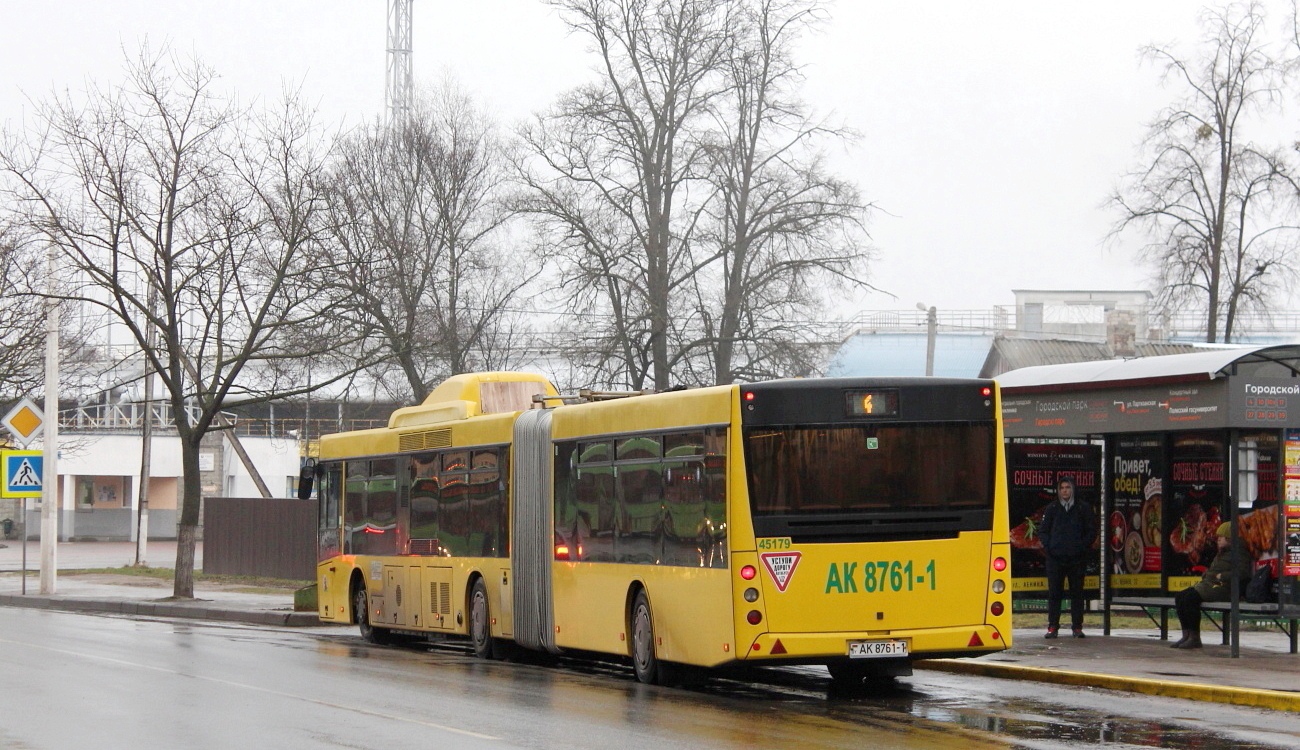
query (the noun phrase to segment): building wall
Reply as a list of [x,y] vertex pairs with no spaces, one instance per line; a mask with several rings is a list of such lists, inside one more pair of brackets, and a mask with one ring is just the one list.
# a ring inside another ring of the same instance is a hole
[[[90,538],[110,540],[134,540],[135,534],[142,441],[139,436],[68,431],[60,434],[59,464],[60,539]],[[176,537],[180,499],[183,484],[180,440],[173,435],[155,435],[151,445],[151,477],[148,483],[149,538],[172,539]],[[241,437],[242,444],[273,497],[290,497],[288,478],[296,477],[299,471],[298,443],[293,439],[262,437]],[[236,454],[218,433],[200,452],[212,454],[207,460],[213,469],[201,473],[205,497],[237,494],[257,498],[257,487]],[[40,501],[28,502],[28,538],[40,538]]]

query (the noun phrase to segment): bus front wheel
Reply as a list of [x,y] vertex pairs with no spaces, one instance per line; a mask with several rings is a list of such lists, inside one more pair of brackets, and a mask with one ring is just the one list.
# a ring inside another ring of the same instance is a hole
[[357,588],[354,594],[353,605],[356,618],[362,638],[368,642],[382,645],[391,642],[390,634],[387,629],[374,627],[371,623],[369,617],[368,596],[365,587],[361,586]]

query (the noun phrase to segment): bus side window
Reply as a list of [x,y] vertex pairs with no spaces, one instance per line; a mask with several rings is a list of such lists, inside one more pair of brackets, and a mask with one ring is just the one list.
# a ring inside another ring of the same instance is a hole
[[395,459],[388,458],[371,460],[371,475],[367,483],[367,507],[366,524],[368,553],[390,555],[398,553],[398,515],[397,468]]
[[556,443],[555,448],[554,481],[554,554],[557,560],[580,560],[578,530],[578,513],[576,501],[576,479],[577,445],[575,441]]
[[440,535],[438,521],[439,486],[438,471],[440,457],[437,453],[425,453],[412,456],[410,466],[411,481],[410,502],[410,548],[408,552],[412,554],[440,555]]
[[440,530],[440,541],[444,556],[470,556],[478,553],[472,549],[473,523],[472,518],[469,479],[470,453],[464,450],[443,452],[438,511]]
[[506,504],[501,479],[501,463],[497,449],[474,450],[469,477],[469,493],[472,521],[471,554],[486,557],[502,557],[505,549]]
[[580,444],[579,462],[576,468],[575,506],[576,518],[574,526],[578,543],[571,559],[580,560],[614,562],[614,521],[615,499],[614,471],[611,447],[607,440],[594,443]]
[[365,549],[364,519],[366,515],[366,484],[369,473],[369,462],[365,460],[346,461],[344,483],[344,554],[363,554]]

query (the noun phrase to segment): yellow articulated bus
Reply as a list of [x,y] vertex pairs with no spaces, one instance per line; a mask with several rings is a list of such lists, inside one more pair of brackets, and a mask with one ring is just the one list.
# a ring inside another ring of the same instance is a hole
[[380,642],[397,634],[468,636],[476,655],[487,659],[513,648],[626,656],[641,682],[669,682],[683,666],[825,664],[838,684],[910,674],[912,659],[981,655],[1012,645],[1007,503],[997,388],[992,381],[919,378],[789,380],[590,400],[562,397],[539,375],[499,372],[457,375],[439,386],[422,405],[397,410],[386,428],[324,436],[314,474],[320,506],[319,613],[324,621],[357,623],[366,639]]

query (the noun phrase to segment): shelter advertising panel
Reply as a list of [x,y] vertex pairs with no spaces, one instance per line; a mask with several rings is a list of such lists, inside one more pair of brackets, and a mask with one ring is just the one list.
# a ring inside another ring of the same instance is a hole
[[1163,435],[1132,435],[1113,438],[1110,453],[1111,505],[1106,524],[1107,556],[1111,588],[1122,594],[1148,592],[1161,589],[1164,486],[1165,465]]
[[1166,558],[1164,567],[1169,591],[1177,591],[1196,584],[1216,553],[1215,531],[1225,517],[1225,439],[1223,433],[1185,433],[1172,436],[1170,450],[1170,490],[1166,508],[1165,537]]
[[1130,387],[1119,389],[1089,390],[1067,393],[1027,394],[1006,394],[1001,402],[1006,433],[1013,437],[1071,437],[1091,434],[1166,431],[1226,427],[1229,413],[1226,407],[1225,380],[1204,383]]
[[1230,394],[1230,409],[1232,424],[1240,426],[1283,427],[1297,424],[1300,420],[1300,385],[1294,378],[1273,378],[1254,376],[1243,376],[1233,379]]
[[[1045,558],[1037,531],[1047,507],[1057,500],[1057,483],[1063,479],[1072,479],[1076,487],[1076,497],[1086,502],[1100,513],[1100,494],[1099,489],[1101,450],[1099,446],[1086,445],[1032,444],[1017,443],[1007,446],[1009,477],[1009,506],[1011,526],[1013,592],[1046,592]],[[1095,562],[1088,567],[1085,583],[1088,597],[1097,597],[1099,564]]]
[[1291,577],[1300,576],[1300,429],[1287,429],[1285,435],[1285,480],[1284,528],[1281,575]]

